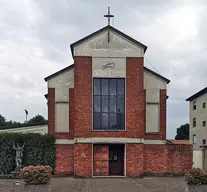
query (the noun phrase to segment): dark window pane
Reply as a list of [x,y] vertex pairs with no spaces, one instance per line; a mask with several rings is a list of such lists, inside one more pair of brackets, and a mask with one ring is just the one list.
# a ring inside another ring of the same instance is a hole
[[100,100],[100,96],[94,96],[93,106],[94,108],[94,112],[100,112],[101,111],[100,108],[101,108],[100,103],[101,105]]
[[109,113],[102,113],[102,129],[109,129],[108,123],[109,121],[108,117],[109,119],[108,114]]
[[109,107],[108,103],[109,105],[108,96],[102,96],[102,112],[108,112]]
[[116,96],[110,96],[109,103],[110,108],[109,106],[110,109],[110,112],[116,112]]
[[112,95],[116,95],[116,79],[111,79],[110,82],[110,90],[109,88],[110,92],[109,94]]
[[101,129],[101,113],[94,113],[93,119],[94,125],[93,124],[94,129]]
[[110,113],[110,129],[115,130],[117,129],[117,124],[116,117],[116,113]]
[[122,112],[118,112],[117,115],[117,129],[119,130],[123,130],[124,128],[124,124],[125,114]]
[[102,95],[108,95],[108,87],[109,89],[108,84],[108,79],[104,79],[100,80],[102,81]]
[[117,112],[125,112],[125,107],[124,96],[118,96],[117,105]]
[[93,90],[94,88],[93,105],[93,109],[94,113],[93,118],[94,130],[124,130],[125,126],[125,80],[123,79],[112,79],[108,78],[110,79],[94,79],[94,83]]
[[125,90],[124,92],[125,88],[125,80],[123,79],[119,79],[117,80],[118,90],[118,95],[124,95],[124,94]]
[[93,85],[94,91],[94,95],[100,95],[100,79],[94,79],[94,87]]

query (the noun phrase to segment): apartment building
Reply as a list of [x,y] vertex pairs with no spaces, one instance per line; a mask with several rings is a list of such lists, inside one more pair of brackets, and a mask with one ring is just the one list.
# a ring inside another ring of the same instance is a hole
[[207,170],[207,155],[206,151],[207,141],[207,105],[206,107],[207,99],[207,87],[205,87],[205,88],[186,99],[186,101],[189,101],[189,111],[190,137],[190,143],[193,144],[193,166],[196,167],[203,168],[201,169]]

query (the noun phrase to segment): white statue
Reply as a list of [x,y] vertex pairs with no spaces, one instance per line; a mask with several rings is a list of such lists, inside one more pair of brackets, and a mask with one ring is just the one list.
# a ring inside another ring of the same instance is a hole
[[16,152],[15,163],[16,161],[16,166],[15,171],[20,171],[20,169],[22,166],[22,160],[24,148],[25,143],[24,143],[21,148],[18,143],[17,141],[17,148],[13,142],[13,148],[14,148]]

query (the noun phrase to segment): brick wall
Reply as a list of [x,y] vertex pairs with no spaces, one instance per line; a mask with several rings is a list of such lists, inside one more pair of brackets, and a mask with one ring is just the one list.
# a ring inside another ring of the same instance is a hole
[[144,161],[143,157],[143,153],[144,145],[142,144],[126,144],[126,175],[129,176],[140,176],[143,172],[143,161]]
[[74,175],[76,176],[91,177],[92,175],[92,144],[74,144]]
[[55,174],[66,174],[73,175],[74,171],[74,145],[56,145],[56,161]]
[[180,174],[184,174],[185,170],[188,169],[192,168],[192,145],[144,145],[144,173],[165,173]]
[[144,104],[145,102],[144,109],[144,120],[145,134],[144,138],[146,139],[159,140],[165,140],[166,138],[166,104],[167,106],[166,102],[167,98],[166,91],[167,90],[163,89],[161,90],[160,91],[160,132],[156,134],[149,134],[151,133],[146,134],[146,90],[144,90]]
[[92,57],[80,57],[76,56],[74,59],[74,85],[75,89],[74,92],[74,128],[74,137],[136,137],[143,137],[144,133],[144,102],[143,79],[144,70],[143,63],[143,58],[126,58],[126,113],[126,131],[115,132],[111,132],[103,131],[105,132],[96,131],[92,131]]
[[108,176],[109,174],[109,145],[101,145],[97,144],[99,145],[94,145],[93,148],[93,167],[94,165],[93,171],[94,176]]
[[168,171],[169,173],[180,174],[184,174],[186,169],[188,169],[192,168],[192,162],[193,152],[192,145],[166,145],[167,153],[167,157]]
[[167,171],[167,155],[165,145],[144,145],[144,172],[147,173],[166,173]]

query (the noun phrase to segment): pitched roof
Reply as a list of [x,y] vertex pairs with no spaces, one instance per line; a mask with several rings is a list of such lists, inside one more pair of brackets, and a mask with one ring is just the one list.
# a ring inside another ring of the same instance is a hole
[[137,45],[143,48],[144,48],[144,52],[146,52],[147,48],[147,46],[143,44],[129,36],[115,28],[109,25],[106,26],[95,32],[81,39],[70,45],[71,50],[73,58],[74,56],[74,46],[75,46],[91,38],[104,31],[107,29],[111,30],[127,39]]
[[146,67],[144,67],[144,69],[145,71],[150,73],[163,80],[168,84],[169,82],[170,84],[170,80],[166,78],[163,76],[162,76],[159,74],[153,71]]
[[[64,72],[65,72],[70,69],[74,67],[74,64],[71,65],[60,70],[55,73],[52,74],[45,78],[44,79],[46,82],[56,76]],[[144,70],[149,73],[150,73],[166,82],[167,83],[171,82],[170,81],[170,80],[153,71],[146,67],[144,67]],[[46,94],[45,97],[47,96]]]
[[60,70],[44,78],[44,79],[46,82],[52,78],[62,73],[67,71],[68,70],[73,68],[74,64],[71,64],[71,65]]
[[186,99],[186,101],[191,101],[204,94],[207,92],[207,87],[205,87],[205,88],[201,90],[193,95]]

